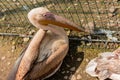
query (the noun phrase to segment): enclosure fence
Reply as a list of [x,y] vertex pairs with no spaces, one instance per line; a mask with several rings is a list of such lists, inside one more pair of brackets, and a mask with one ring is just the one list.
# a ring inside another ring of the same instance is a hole
[[[106,44],[106,42],[115,43],[116,43],[118,47],[120,43],[120,1],[118,0],[0,0],[0,33],[1,33],[0,35],[13,35],[5,33],[8,31],[4,31],[1,29],[5,28],[14,27],[23,27],[27,26],[28,27],[31,25],[28,20],[27,17],[27,13],[32,9],[36,7],[46,7],[52,12],[62,16],[68,19],[69,19],[77,24],[81,27],[90,29],[89,31],[93,34],[87,35],[87,39],[86,37],[78,38],[72,38],[70,39],[77,40],[88,42],[97,42]],[[14,34],[14,35],[19,36],[18,34]],[[2,34],[3,33],[5,34]]]

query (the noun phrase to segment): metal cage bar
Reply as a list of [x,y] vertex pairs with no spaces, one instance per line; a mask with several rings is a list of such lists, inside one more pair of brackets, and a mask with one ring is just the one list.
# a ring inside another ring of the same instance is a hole
[[[25,26],[29,28],[30,28],[31,24],[29,22],[27,18],[27,13],[33,8],[43,6],[41,7],[46,7],[51,11],[57,14],[67,18],[76,23],[81,27],[86,27],[86,25],[88,29],[91,29],[91,25],[94,25],[94,34],[87,35],[83,34],[88,40],[88,42],[92,40],[94,40],[91,42],[102,42],[102,41],[118,43],[120,42],[120,21],[119,17],[120,17],[119,13],[120,13],[119,7],[120,2],[118,1],[108,0],[110,1],[102,0],[0,0],[0,28],[1,26],[0,32],[3,33],[10,32],[10,28],[8,32],[7,29],[8,31],[7,27],[19,27],[24,28]],[[85,39],[77,39],[79,40],[86,41]],[[91,35],[91,39],[87,37]],[[3,31],[2,32],[3,26],[5,30]],[[109,38],[111,39],[113,40],[109,40]],[[104,38],[103,36],[104,34]],[[97,35],[97,39],[96,37]]]

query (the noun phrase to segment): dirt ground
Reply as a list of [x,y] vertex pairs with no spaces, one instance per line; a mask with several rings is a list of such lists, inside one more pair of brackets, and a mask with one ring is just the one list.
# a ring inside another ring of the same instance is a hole
[[[120,7],[120,1],[118,0],[92,0],[66,0],[20,0],[6,0],[8,1],[1,0],[0,7],[1,5],[2,11],[0,18],[0,33],[11,33],[26,34],[30,34],[30,36],[32,32],[35,32],[35,27],[34,30],[28,22],[27,16],[28,10],[34,7],[34,5],[39,5],[46,6],[53,12],[63,16],[80,25],[81,26],[85,27],[89,22],[95,23],[94,27],[96,28],[100,28],[104,29],[113,30],[119,31],[120,27]],[[85,68],[87,64],[91,59],[95,57],[101,52],[109,51],[113,51],[113,49],[107,49],[103,48],[104,43],[102,43],[101,48],[97,47],[96,45],[92,45],[91,49],[90,47],[89,49],[88,46],[82,46],[81,48],[81,42],[77,41],[70,40],[70,46],[69,51],[63,62],[63,63],[59,71],[47,80],[98,80],[97,78],[93,78],[88,75],[85,71]],[[18,57],[20,53],[26,46],[30,40],[28,38],[10,37],[0,36],[0,80],[6,80],[8,74],[14,64],[15,61]],[[75,36],[78,36],[79,34],[73,32],[71,33]],[[46,1],[46,5],[42,3],[45,3],[42,1]],[[60,6],[58,7],[56,7],[56,3]],[[113,47],[114,43],[109,46]],[[25,7],[29,8],[25,10],[24,7]],[[11,7],[10,8],[9,3],[11,3]],[[112,8],[112,12],[110,12],[111,10],[111,6]],[[32,2],[30,1],[34,1],[35,3]],[[120,38],[118,34],[119,39],[120,41]],[[59,1],[61,2],[57,3]],[[27,2],[27,6],[26,4]]]
[[[86,47],[81,48],[80,46],[80,42],[78,41],[76,41],[70,40],[70,48],[68,53],[64,60],[62,65],[58,72],[57,73],[48,79],[46,80],[97,80],[97,78],[93,78],[89,76],[89,75],[85,73],[85,67],[90,60],[91,59],[97,56],[98,54],[98,53],[106,51],[111,51],[109,50],[101,49],[99,48],[95,49],[93,48],[89,49]],[[0,36],[0,80],[6,80],[7,76],[13,65],[15,61],[19,55],[23,48],[24,50],[25,46],[29,43],[28,42],[24,43],[20,44],[22,43],[15,43],[16,39],[16,37],[8,37],[10,38],[6,37]],[[20,40],[18,37],[17,40]]]

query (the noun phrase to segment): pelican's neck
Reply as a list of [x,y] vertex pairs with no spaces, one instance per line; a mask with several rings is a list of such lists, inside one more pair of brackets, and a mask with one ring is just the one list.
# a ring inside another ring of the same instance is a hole
[[63,35],[63,37],[66,36],[66,33],[64,29],[58,26],[52,25],[47,25],[49,26],[49,30],[51,30],[54,34],[62,37]]
[[60,39],[65,41],[65,43],[69,44],[68,36],[66,34],[65,30],[61,27],[54,25],[49,24],[47,27],[50,32],[51,32],[53,36],[55,36]]
[[40,28],[44,30],[49,30],[55,35],[59,36],[59,37],[67,40],[68,42],[68,38],[64,29],[61,27],[54,25],[50,24],[46,26],[44,26],[40,24],[38,23],[40,22],[37,22],[33,20],[32,19],[31,23],[38,28]]
[[68,36],[66,34],[65,30],[61,27],[53,25],[47,25],[49,26],[48,29],[55,35],[60,37],[61,38],[68,40]]

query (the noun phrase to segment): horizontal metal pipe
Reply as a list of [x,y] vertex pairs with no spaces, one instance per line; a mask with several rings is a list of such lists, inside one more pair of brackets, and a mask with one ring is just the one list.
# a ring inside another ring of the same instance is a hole
[[[104,40],[92,39],[87,39],[75,38],[69,37],[69,40],[84,41],[89,42],[103,42],[116,43],[120,43],[120,41],[116,41]],[[32,35],[26,35],[22,34],[10,33],[0,33],[0,36],[14,36],[23,37],[27,37],[32,38],[34,36]]]

